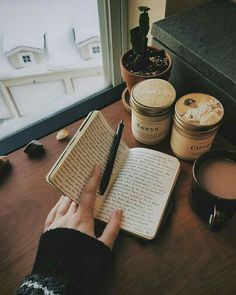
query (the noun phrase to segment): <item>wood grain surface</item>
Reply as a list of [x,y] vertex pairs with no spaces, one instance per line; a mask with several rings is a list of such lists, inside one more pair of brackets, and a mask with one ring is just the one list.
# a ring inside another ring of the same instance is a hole
[[[192,178],[192,164],[181,160],[181,172],[174,191],[175,207],[169,219],[156,239],[150,242],[145,242],[125,233],[121,232],[114,248],[117,259],[114,266],[101,286],[100,294],[119,295],[159,294],[163,295],[180,294],[236,294],[236,215],[231,219],[220,233],[213,233],[208,230],[207,226],[190,208],[188,200]],[[13,168],[7,177],[0,179],[0,295],[7,295],[12,294],[22,280],[31,270],[36,253],[38,241],[43,228],[45,219],[48,213],[61,195],[44,180],[46,175],[68,142],[58,142],[55,137],[56,132],[39,140],[44,144],[47,153],[43,158],[35,160],[29,159],[22,149],[8,155]],[[114,129],[122,117],[125,124],[123,139],[131,147],[140,146],[132,136],[130,124],[130,116],[124,109],[123,104],[119,101],[102,110],[103,114]],[[236,149],[218,134],[213,148],[225,148]],[[171,154],[169,143],[169,137],[163,143],[153,148]],[[72,135],[76,132],[82,121],[80,120],[67,127]],[[104,225],[97,224],[97,232],[101,231]]]

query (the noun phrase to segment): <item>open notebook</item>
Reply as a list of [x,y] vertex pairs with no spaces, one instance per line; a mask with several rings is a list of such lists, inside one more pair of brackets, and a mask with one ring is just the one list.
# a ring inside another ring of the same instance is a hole
[[[113,210],[119,208],[123,209],[124,215],[122,225],[122,229],[136,235],[146,239],[153,239],[156,235],[160,226],[162,219],[180,170],[180,163],[176,158],[160,152],[145,148],[130,148],[121,140],[110,183],[104,195],[100,197],[98,189],[94,210],[94,214],[97,219],[107,222]],[[84,187],[90,176],[95,164],[100,165],[103,173],[109,154],[115,131],[110,127],[100,111],[94,111],[89,114],[48,174],[46,178],[48,182],[79,204],[80,198]]]

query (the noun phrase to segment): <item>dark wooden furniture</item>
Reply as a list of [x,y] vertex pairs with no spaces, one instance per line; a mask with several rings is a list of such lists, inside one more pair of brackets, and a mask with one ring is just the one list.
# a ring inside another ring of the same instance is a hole
[[[181,172],[174,191],[175,207],[171,216],[165,226],[156,239],[150,242],[145,242],[125,233],[121,232],[114,248],[117,258],[114,266],[101,287],[100,294],[126,294],[134,294],[138,295],[149,294],[235,294],[236,288],[236,217],[235,215],[220,233],[210,233],[207,227],[191,209],[188,202],[192,177],[192,164],[181,160]],[[35,257],[38,241],[43,228],[45,219],[49,211],[61,195],[45,182],[45,176],[64,148],[67,143],[57,141],[54,133],[40,139],[47,151],[44,158],[35,160],[29,159],[22,149],[8,155],[12,165],[12,171],[5,179],[1,179],[0,186],[0,295],[12,294],[21,281],[30,271]],[[130,124],[130,116],[119,101],[101,111],[114,129],[120,118],[124,118],[125,126],[123,137],[125,142],[131,147],[139,145],[132,136]],[[235,149],[218,134],[214,147]],[[169,138],[155,149],[171,154]],[[73,135],[81,123],[79,121],[67,127]]]

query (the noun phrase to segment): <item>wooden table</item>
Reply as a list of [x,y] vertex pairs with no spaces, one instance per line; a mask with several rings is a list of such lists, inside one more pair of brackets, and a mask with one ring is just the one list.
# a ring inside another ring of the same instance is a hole
[[[188,199],[192,177],[192,164],[181,160],[181,172],[174,191],[175,207],[171,218],[157,238],[150,242],[144,242],[125,233],[120,233],[114,249],[117,256],[116,263],[101,287],[100,294],[138,295],[151,294],[169,295],[174,294],[236,294],[236,217],[235,215],[220,233],[210,233],[206,226],[192,210],[189,205]],[[54,133],[41,139],[47,151],[46,155],[43,159],[31,160],[21,149],[8,155],[13,167],[10,174],[0,182],[0,295],[12,294],[23,278],[30,272],[35,256],[38,242],[47,214],[61,195],[45,182],[45,177],[51,167],[67,144],[57,141]],[[117,125],[121,117],[124,119],[125,125],[123,136],[124,141],[131,147],[139,145],[132,136],[130,125],[130,116],[124,109],[122,103],[119,101],[101,111],[114,129]],[[214,147],[236,149],[220,136],[217,136]],[[164,143],[156,147],[156,149],[171,154],[168,138]],[[81,123],[79,121],[67,127],[73,135]]]

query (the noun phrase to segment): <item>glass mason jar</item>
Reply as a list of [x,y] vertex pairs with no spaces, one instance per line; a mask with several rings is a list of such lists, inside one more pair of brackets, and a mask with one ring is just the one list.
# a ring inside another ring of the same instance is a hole
[[175,106],[175,110],[171,138],[170,143],[173,153],[178,157],[185,160],[195,160],[202,154],[210,149],[223,117],[224,111],[222,104],[215,98],[207,94],[199,93],[191,93],[186,95],[185,95],[178,100]]
[[172,114],[172,108],[176,95],[174,87],[168,82],[164,80],[160,79],[148,79],[138,83],[132,88],[131,93],[131,97],[130,101],[131,107],[132,125],[131,123],[133,136],[140,142],[148,145],[152,145],[160,143],[165,137],[168,133],[170,125]]

